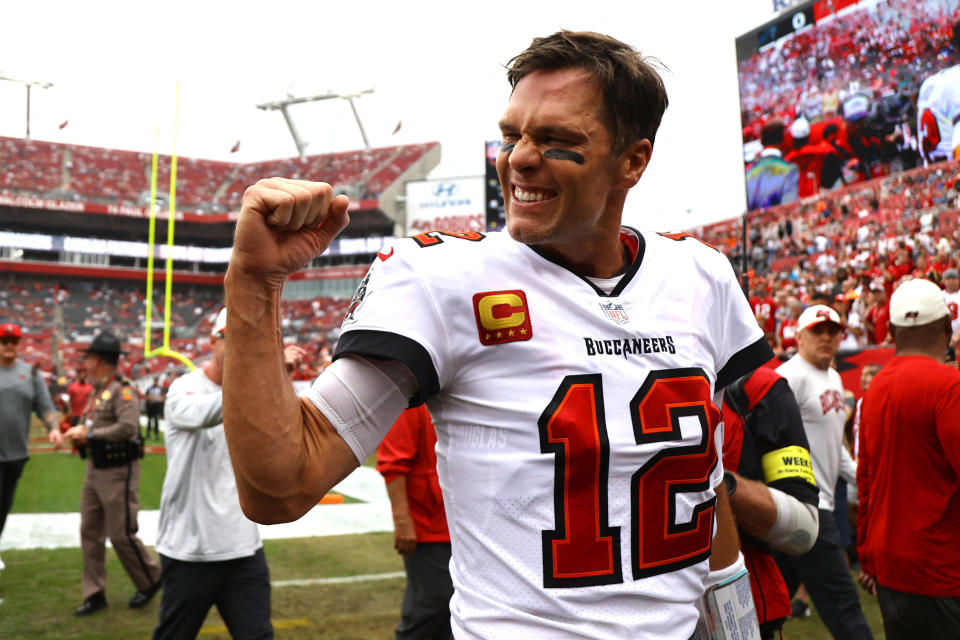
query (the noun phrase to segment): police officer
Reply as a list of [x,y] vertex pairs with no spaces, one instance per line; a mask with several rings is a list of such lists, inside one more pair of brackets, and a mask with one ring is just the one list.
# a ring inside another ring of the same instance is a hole
[[80,424],[69,429],[64,435],[82,448],[87,464],[81,499],[81,543],[83,555],[82,603],[75,611],[76,616],[86,616],[106,607],[105,537],[109,538],[123,566],[138,590],[129,601],[130,608],[144,607],[160,588],[160,567],[137,536],[138,493],[142,447],[139,431],[139,400],[137,392],[118,371],[119,357],[122,353],[118,339],[109,332],[102,332],[95,337],[85,353],[84,364],[94,386]]

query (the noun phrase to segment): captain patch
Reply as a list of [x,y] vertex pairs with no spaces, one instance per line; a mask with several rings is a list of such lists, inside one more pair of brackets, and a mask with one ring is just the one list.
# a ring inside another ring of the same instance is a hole
[[480,342],[485,346],[510,342],[528,340],[532,337],[532,328],[529,310],[524,292],[520,290],[507,290],[476,293],[473,297],[473,304]]

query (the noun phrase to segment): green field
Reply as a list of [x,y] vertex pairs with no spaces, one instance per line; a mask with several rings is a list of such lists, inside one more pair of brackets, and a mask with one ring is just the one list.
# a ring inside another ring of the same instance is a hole
[[[131,610],[125,605],[134,589],[112,551],[108,552],[108,610],[81,620],[71,614],[80,601],[81,556],[78,548],[49,550],[5,550],[2,557],[8,568],[0,574],[0,639],[22,639],[97,638],[107,640],[149,637],[158,617],[159,597],[142,610]],[[272,592],[272,615],[278,639],[390,639],[399,620],[404,578],[388,577],[358,582],[296,586],[275,586]],[[272,582],[402,573],[403,563],[392,547],[393,536],[387,533],[264,541]],[[66,512],[78,510],[84,462],[63,452],[32,455],[19,484],[13,512],[19,513]],[[149,453],[142,463],[140,494],[141,509],[158,509],[166,457]],[[783,635],[788,640],[822,640],[830,637],[815,612],[812,617],[788,622]],[[884,638],[876,599],[861,591],[861,601],[876,639]],[[208,617],[200,638],[230,638],[215,610]]]

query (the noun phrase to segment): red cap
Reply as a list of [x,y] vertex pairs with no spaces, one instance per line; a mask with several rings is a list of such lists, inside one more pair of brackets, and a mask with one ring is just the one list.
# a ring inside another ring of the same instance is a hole
[[0,337],[12,337],[21,338],[21,331],[20,327],[16,324],[12,323],[4,323],[0,325]]

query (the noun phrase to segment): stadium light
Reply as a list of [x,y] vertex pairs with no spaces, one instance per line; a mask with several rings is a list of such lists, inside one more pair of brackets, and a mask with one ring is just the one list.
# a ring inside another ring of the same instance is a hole
[[372,94],[375,89],[371,88],[347,94],[330,91],[326,93],[310,96],[297,97],[290,95],[285,99],[256,105],[259,110],[279,110],[283,116],[296,146],[300,158],[304,157],[306,147],[309,143],[302,140],[287,108],[292,105],[337,98],[345,100],[349,103],[358,127],[366,149],[370,147],[364,128],[353,101],[364,94]]
[[30,140],[30,116],[31,90],[33,86],[39,86],[40,88],[47,89],[53,86],[53,83],[44,81],[26,80],[10,77],[0,73],[0,80],[14,82],[22,84],[26,87],[26,128],[25,139]]

